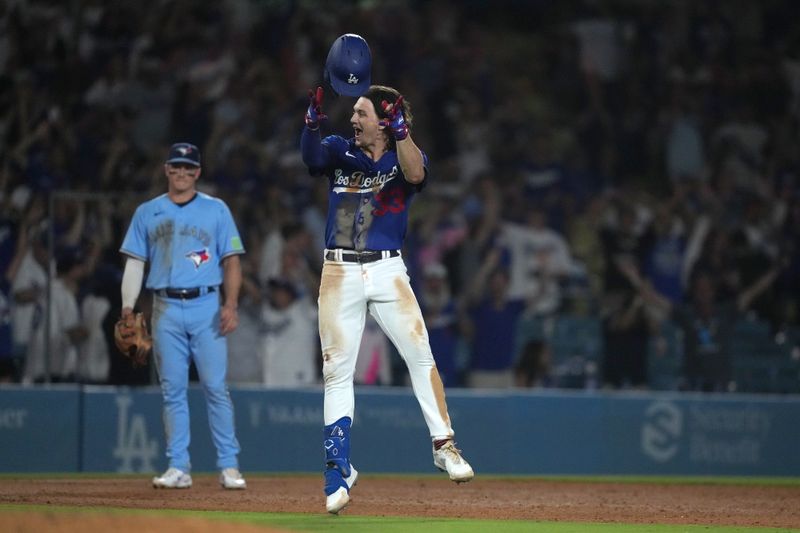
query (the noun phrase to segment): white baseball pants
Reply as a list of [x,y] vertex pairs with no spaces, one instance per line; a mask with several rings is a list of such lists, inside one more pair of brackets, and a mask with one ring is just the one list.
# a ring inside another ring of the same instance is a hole
[[346,416],[354,418],[354,374],[358,352],[368,310],[397,349],[408,368],[414,393],[420,406],[432,439],[453,437],[442,383],[431,352],[428,334],[418,303],[409,283],[409,277],[403,260],[400,256],[363,264],[325,260],[322,272],[319,299],[319,325],[323,362],[323,375],[325,387],[324,404],[324,424],[329,425]]

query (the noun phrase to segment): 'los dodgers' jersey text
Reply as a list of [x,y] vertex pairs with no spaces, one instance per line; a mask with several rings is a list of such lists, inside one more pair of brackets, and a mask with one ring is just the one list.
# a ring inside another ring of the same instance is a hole
[[[326,174],[330,184],[328,217],[325,236],[327,249],[340,248],[359,250],[390,250],[401,249],[407,228],[409,206],[415,193],[422,189],[422,184],[416,186],[406,181],[394,150],[386,152],[378,161],[374,161],[355,146],[354,139],[347,140],[340,136],[332,135],[321,140],[326,167],[319,169]],[[427,179],[427,156],[423,153]]]

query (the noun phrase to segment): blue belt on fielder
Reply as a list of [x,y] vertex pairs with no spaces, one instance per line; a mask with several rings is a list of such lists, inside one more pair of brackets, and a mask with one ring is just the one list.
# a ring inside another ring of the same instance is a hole
[[400,256],[400,250],[369,250],[361,251],[342,249],[326,249],[324,256],[326,260],[344,262],[358,263],[363,264]]
[[166,288],[154,290],[154,294],[161,297],[186,300],[193,299],[203,295],[215,292],[217,289],[213,286],[206,287],[182,288]]

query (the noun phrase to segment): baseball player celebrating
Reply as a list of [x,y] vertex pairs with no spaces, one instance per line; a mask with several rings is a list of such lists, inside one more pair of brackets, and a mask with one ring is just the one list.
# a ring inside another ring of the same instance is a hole
[[310,93],[310,102],[301,139],[302,157],[312,175],[326,174],[330,187],[324,259],[319,296],[319,327],[323,360],[324,394],[324,444],[326,456],[325,482],[326,506],[329,513],[338,513],[350,500],[349,492],[358,475],[350,462],[350,431],[354,413],[354,370],[367,309],[397,348],[409,370],[413,389],[432,437],[434,466],[448,473],[452,481],[463,482],[473,479],[473,471],[455,446],[443,388],[431,351],[427,331],[400,252],[406,232],[409,206],[414,195],[423,188],[427,175],[427,157],[415,144],[410,134],[412,117],[409,103],[392,87],[372,85],[355,103],[350,121],[355,135],[349,139],[334,135],[321,138],[319,127],[322,118],[323,88]]
[[197,191],[195,185],[201,173],[200,154],[197,147],[188,143],[177,143],[171,147],[164,167],[168,185],[167,192],[140,205],[136,210],[120,250],[127,258],[122,281],[122,319],[131,315],[140,291],[146,260],[151,263],[145,286],[154,292],[152,316],[153,351],[162,391],[169,467],[164,474],[153,478],[153,486],[159,488],[189,488],[192,484],[189,452],[190,428],[187,394],[190,358],[194,361],[204,391],[212,437],[217,453],[217,466],[221,471],[219,481],[225,489],[245,489],[246,483],[239,471],[237,458],[240,448],[235,435],[233,408],[226,384],[227,358],[226,334],[234,331],[238,324],[237,302],[242,279],[239,255],[245,252],[229,208],[223,201]]

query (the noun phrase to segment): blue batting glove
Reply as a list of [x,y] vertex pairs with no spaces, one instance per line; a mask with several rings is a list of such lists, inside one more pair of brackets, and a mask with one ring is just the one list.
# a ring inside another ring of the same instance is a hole
[[401,95],[394,104],[389,104],[386,100],[382,101],[382,106],[387,118],[379,122],[380,125],[389,129],[397,142],[403,140],[408,136],[409,130],[403,114],[403,96]]

